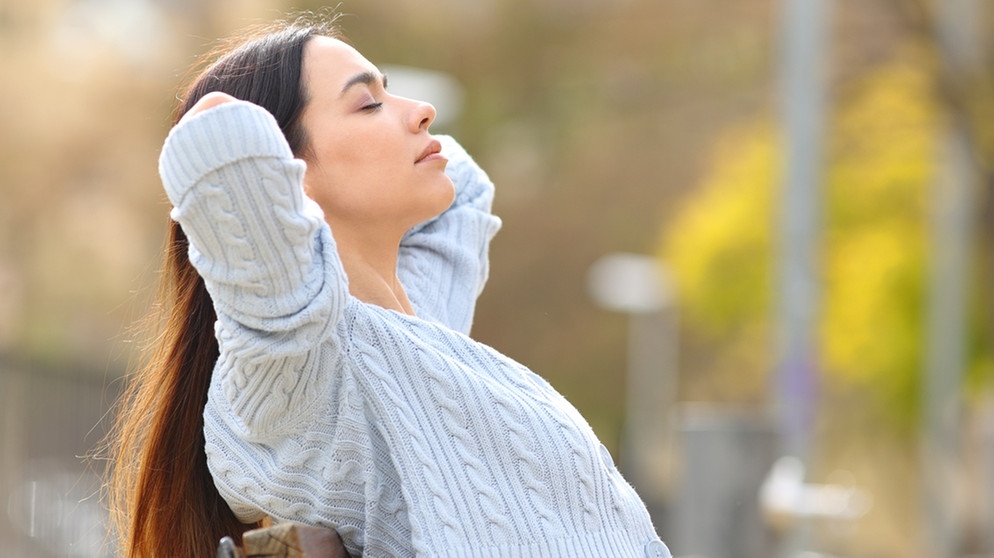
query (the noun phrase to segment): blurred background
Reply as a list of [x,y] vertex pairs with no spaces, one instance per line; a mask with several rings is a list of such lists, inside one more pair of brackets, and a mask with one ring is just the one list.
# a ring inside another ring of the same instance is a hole
[[[434,131],[455,134],[497,183],[496,209],[505,226],[492,247],[492,277],[479,305],[473,335],[541,373],[579,408],[649,505],[661,536],[678,557],[994,557],[994,127],[994,5],[975,0],[345,0],[341,24],[354,46],[391,75],[391,88],[434,100],[440,113]],[[109,556],[101,500],[100,443],[122,380],[142,346],[133,324],[145,314],[155,285],[168,208],[156,172],[157,155],[188,68],[221,36],[297,9],[320,9],[321,2],[270,0],[2,0],[0,12],[0,556]]]

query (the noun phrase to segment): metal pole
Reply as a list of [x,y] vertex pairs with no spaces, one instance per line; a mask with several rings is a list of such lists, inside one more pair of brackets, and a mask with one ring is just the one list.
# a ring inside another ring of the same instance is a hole
[[[817,318],[820,295],[818,272],[820,217],[820,200],[825,103],[824,67],[828,4],[826,0],[783,0],[782,45],[782,95],[785,159],[785,165],[780,216],[779,299],[777,367],[774,391],[775,409],[779,422],[781,454],[796,457],[803,465],[809,460],[810,438],[816,405],[817,361],[816,352]],[[794,556],[809,545],[808,523],[802,521],[785,533],[777,552],[784,557]]]
[[671,419],[677,386],[677,336],[675,307],[669,306],[655,312],[630,314],[629,323],[626,407],[621,464],[632,483],[652,510],[658,515],[662,506],[668,499],[673,457],[673,429]]
[[[925,513],[924,543],[929,555],[941,558],[957,556],[963,543],[962,520],[962,494],[956,482],[961,472],[962,444],[961,428],[962,420],[961,383],[965,366],[966,306],[965,295],[970,258],[970,240],[972,233],[972,192],[976,178],[969,134],[965,123],[954,118],[943,135],[937,181],[933,186],[932,247],[924,387],[924,439],[922,445],[922,472]],[[967,79],[979,67],[977,21],[979,6],[977,0],[942,0],[934,2],[937,33],[944,73],[948,79]]]
[[783,0],[782,95],[786,159],[780,217],[780,235],[778,371],[775,388],[775,404],[781,428],[783,454],[806,458],[815,397],[816,369],[816,323],[820,291],[817,273],[819,251],[821,162],[825,96],[823,78],[827,9],[826,0]]
[[961,385],[966,356],[964,343],[966,326],[964,290],[967,284],[971,222],[971,192],[974,177],[968,139],[961,129],[953,129],[948,134],[939,182],[934,185],[932,237],[931,293],[929,299],[924,387],[925,403],[924,415],[923,470],[927,548],[931,550],[929,555],[938,558],[957,556],[961,540],[961,494],[957,487],[961,472],[962,445],[961,434],[962,416]]
[[[994,398],[986,403],[986,410],[982,423],[981,446],[981,494],[982,506],[981,525],[994,525]],[[994,557],[994,529],[987,529],[981,540],[982,549]]]

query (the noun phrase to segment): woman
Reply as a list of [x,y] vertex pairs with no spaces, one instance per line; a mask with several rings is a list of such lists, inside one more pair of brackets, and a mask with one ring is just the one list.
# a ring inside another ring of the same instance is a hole
[[613,556],[670,556],[656,535],[644,505],[619,473],[585,421],[550,385],[518,363],[467,337],[475,303],[488,274],[487,246],[501,223],[490,212],[494,186],[454,140],[428,134],[436,111],[430,105],[389,94],[385,77],[327,25],[295,22],[249,39],[207,68],[192,85],[161,153],[160,174],[172,205],[163,294],[164,329],[121,414],[111,488],[122,549],[128,556],[208,556],[221,535],[237,535],[268,517],[334,527],[353,556]]

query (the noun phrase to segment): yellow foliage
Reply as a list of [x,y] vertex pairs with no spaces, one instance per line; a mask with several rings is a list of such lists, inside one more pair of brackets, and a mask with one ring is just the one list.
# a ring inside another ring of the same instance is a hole
[[771,134],[766,130],[755,133],[738,133],[723,142],[715,159],[719,162],[696,196],[690,200],[672,223],[664,240],[663,258],[673,270],[680,303],[689,320],[706,332],[719,336],[730,334],[767,310],[770,289],[772,193],[778,166],[776,148]]
[[[839,382],[866,385],[887,399],[906,397],[920,373],[926,218],[925,193],[933,172],[933,129],[935,109],[929,96],[927,76],[913,67],[895,64],[878,70],[838,103],[831,121],[823,188],[824,216],[821,247],[820,356],[825,374]],[[721,356],[706,359],[710,365],[741,355],[738,374],[764,375],[768,370],[740,370],[749,366],[769,366],[769,358],[743,357],[743,340],[768,338],[775,294],[772,281],[778,205],[779,171],[783,155],[769,124],[763,123],[729,133],[716,151],[712,173],[667,228],[660,251],[677,283],[686,330]],[[750,351],[772,354],[773,346],[750,346]],[[756,335],[757,328],[766,328],[766,335]]]
[[894,66],[871,75],[849,103],[841,107],[834,131],[827,192],[828,214],[824,260],[825,287],[822,321],[823,358],[826,371],[847,380],[881,384],[882,389],[906,393],[921,373],[921,349],[924,339],[921,308],[924,304],[924,286],[927,210],[925,199],[928,186],[932,183],[933,163],[934,107],[929,99],[927,77],[910,66]]

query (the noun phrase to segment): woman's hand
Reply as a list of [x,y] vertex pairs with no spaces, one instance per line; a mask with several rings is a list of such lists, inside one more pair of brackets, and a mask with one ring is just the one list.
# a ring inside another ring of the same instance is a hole
[[198,114],[220,105],[237,100],[235,97],[225,93],[216,91],[208,93],[202,97],[195,103],[191,109],[184,114],[179,123],[182,123]]

